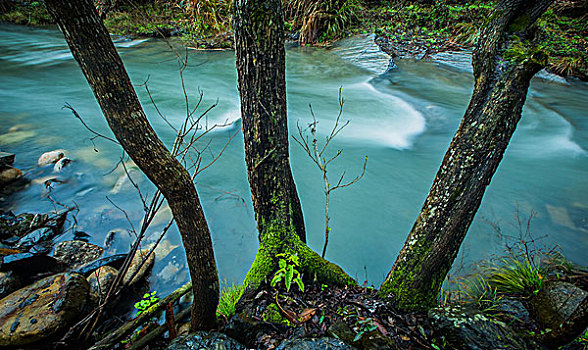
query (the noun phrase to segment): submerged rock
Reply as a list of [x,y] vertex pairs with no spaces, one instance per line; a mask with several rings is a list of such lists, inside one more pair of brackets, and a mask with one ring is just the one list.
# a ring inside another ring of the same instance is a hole
[[58,149],[60,150],[56,150],[44,153],[41,155],[37,162],[38,166],[43,166],[56,163],[57,162],[61,159],[65,157],[65,150]]
[[[154,263],[155,259],[155,253],[151,253],[147,258],[149,251],[147,248],[142,250],[137,250],[130,264],[129,268],[127,272],[123,278],[123,284],[127,284],[131,285],[136,283],[142,279],[149,271],[152,267]],[[142,261],[146,258],[145,262],[141,267]]]
[[456,304],[431,309],[428,314],[434,329],[436,337],[444,337],[447,342],[447,347],[453,349],[469,349],[474,350],[497,349],[530,349],[532,345],[528,344],[507,325],[499,321],[486,316],[476,310],[467,308],[461,305]]
[[309,339],[300,338],[298,339],[288,340],[281,343],[276,349],[279,350],[293,349],[306,350],[351,350],[355,348],[348,345],[344,342],[338,339],[333,338],[329,338]]
[[553,282],[551,283],[546,283],[536,296],[530,300],[531,305],[538,321],[544,328],[555,329],[565,322],[582,301],[588,296],[588,292],[581,289],[570,283],[564,282]]
[[223,333],[215,332],[197,332],[176,338],[166,349],[169,350],[194,350],[207,349],[230,350],[245,350],[247,348],[233,339]]
[[73,273],[64,273],[45,278],[31,285],[21,289],[0,300],[0,346],[10,345],[15,346],[33,343],[53,335],[62,330],[66,329],[79,315],[86,301],[88,294],[88,283],[83,276]]
[[8,168],[0,169],[0,186],[9,184],[21,178],[22,176],[22,171],[16,168],[12,167],[6,167]]
[[73,240],[71,241],[65,241],[61,242],[56,246],[53,254],[54,258],[60,261],[74,269],[78,268],[99,258],[103,254],[104,250],[103,248],[93,244],[81,241]]
[[99,304],[100,300],[104,299],[110,287],[116,278],[118,274],[118,270],[110,266],[103,266],[91,273],[87,280],[89,284],[89,297],[91,302],[95,305]]
[[21,237],[25,235],[29,232],[43,226],[49,217],[47,214],[32,214],[26,213],[15,215],[11,212],[6,212],[0,211],[0,239],[6,239],[10,237]]
[[61,172],[62,169],[72,162],[71,158],[63,157],[56,162],[53,169],[54,172]]

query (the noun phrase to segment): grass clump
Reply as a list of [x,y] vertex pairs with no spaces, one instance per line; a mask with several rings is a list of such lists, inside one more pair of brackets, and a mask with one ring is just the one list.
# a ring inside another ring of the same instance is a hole
[[229,285],[225,282],[223,288],[221,289],[219,302],[216,313],[218,317],[222,317],[228,320],[230,318],[235,314],[235,308],[237,303],[241,296],[242,292],[242,287],[238,285],[234,284]]
[[512,294],[521,295],[526,297],[530,297],[537,294],[541,290],[544,280],[539,267],[527,259],[522,259],[510,256],[499,260],[499,262],[489,268],[489,274],[488,281],[491,286],[495,287],[498,292],[506,294]]
[[[8,4],[0,4],[0,20],[17,24],[28,25],[35,25],[33,26],[52,24],[53,20],[47,11],[42,2],[38,1],[34,1],[30,2],[23,2],[16,3],[12,6]],[[6,6],[6,8],[2,8],[2,6]]]
[[487,277],[480,275],[474,275],[459,282],[460,286],[460,295],[464,303],[471,305],[485,314],[490,315],[496,313],[503,296],[498,292],[498,288],[490,284]]

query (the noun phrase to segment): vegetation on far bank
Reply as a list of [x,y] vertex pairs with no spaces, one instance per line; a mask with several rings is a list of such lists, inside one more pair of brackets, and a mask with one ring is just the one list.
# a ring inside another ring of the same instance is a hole
[[[297,40],[304,45],[325,44],[351,34],[373,32],[391,43],[389,53],[400,56],[414,56],[422,57],[436,52],[458,50],[470,47],[475,43],[478,30],[489,17],[495,2],[483,0],[468,1],[446,0],[410,2],[394,1],[390,3],[364,0],[284,0],[284,7],[286,15],[285,23],[290,39]],[[114,7],[109,9],[104,17],[107,28],[114,34],[136,36],[181,36],[187,46],[206,49],[215,48],[233,48],[231,24],[232,0],[186,1],[156,0],[141,2],[120,2]],[[541,46],[549,55],[548,71],[563,76],[574,76],[584,80],[588,80],[588,8],[585,1],[567,1],[559,0],[539,20]],[[41,2],[19,2],[3,1],[0,5],[0,20],[27,25],[46,25],[52,22]]]

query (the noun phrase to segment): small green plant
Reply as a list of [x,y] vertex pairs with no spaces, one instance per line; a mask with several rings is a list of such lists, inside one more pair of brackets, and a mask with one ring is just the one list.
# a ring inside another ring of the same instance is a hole
[[134,304],[134,307],[138,310],[137,315],[141,314],[147,310],[159,301],[159,299],[156,294],[157,294],[157,291],[154,291],[150,293],[145,293],[142,299],[138,302]]
[[304,285],[301,277],[301,273],[297,269],[299,266],[299,257],[295,254],[280,253],[275,256],[279,258],[278,265],[279,269],[275,273],[270,286],[275,287],[279,282],[283,280],[286,288],[286,291],[289,292],[292,282],[295,282],[300,290],[300,291],[304,292]]
[[377,327],[374,323],[373,319],[371,318],[365,318],[359,317],[356,323],[357,331],[357,332],[353,340],[354,342],[358,341],[362,338],[364,334],[371,332],[377,329]]
[[537,294],[543,285],[543,277],[537,264],[533,263],[525,258],[518,258],[513,256],[509,256],[500,260],[498,263],[489,268],[489,277],[488,281],[499,293],[518,294],[529,297]]
[[493,314],[496,310],[503,297],[498,292],[497,287],[492,286],[488,280],[484,277],[479,275],[463,280],[460,284],[462,285],[462,292],[465,297],[465,302],[472,305],[481,311],[486,314]]
[[222,316],[228,319],[235,314],[235,307],[240,297],[241,297],[242,287],[238,285],[232,284],[229,286],[226,282],[222,289],[220,295],[219,303],[216,312],[217,316]]

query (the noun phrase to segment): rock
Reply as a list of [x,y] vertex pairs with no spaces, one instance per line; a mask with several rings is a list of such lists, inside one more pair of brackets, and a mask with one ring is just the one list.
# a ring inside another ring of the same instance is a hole
[[70,163],[73,161],[69,158],[65,157],[63,157],[56,162],[53,169],[54,172],[61,172],[62,169]]
[[0,301],[0,346],[15,346],[33,343],[55,334],[62,330],[66,329],[79,317],[88,295],[88,283],[83,276],[73,273],[64,273],[45,278],[34,283],[11,294]]
[[335,350],[339,349],[344,350],[350,350],[355,348],[348,345],[344,342],[338,339],[334,338],[330,338],[308,339],[300,338],[298,339],[288,340],[281,343],[276,349],[279,350],[293,349],[304,350],[328,350],[330,349]]
[[3,298],[8,295],[22,287],[22,280],[17,274],[12,271],[6,272],[0,272],[0,298]]
[[[230,319],[228,324],[225,327],[226,334],[247,346],[252,347],[256,344],[258,337],[276,330],[287,331],[288,326],[281,324],[271,324],[267,322],[259,321],[248,316],[249,311],[246,310],[235,315]],[[250,305],[244,305],[246,309]]]
[[104,299],[110,287],[116,278],[118,274],[118,270],[112,267],[108,266],[103,266],[91,273],[87,279],[90,288],[89,293],[89,297],[91,302],[95,305],[99,304],[100,300]]
[[18,237],[23,237],[29,232],[43,226],[50,217],[46,214],[34,214],[24,213],[17,216],[10,212],[4,212],[0,211],[0,239],[4,239],[15,236]]
[[18,274],[22,278],[30,277],[42,273],[54,273],[63,272],[64,268],[57,260],[49,256],[30,253],[21,253],[0,257],[0,271],[12,271]]
[[126,258],[127,254],[118,254],[98,259],[89,263],[77,269],[75,272],[87,276],[92,272],[98,269],[103,266],[110,266],[116,268],[120,268],[124,262],[125,257]]
[[27,250],[43,242],[49,241],[57,235],[54,229],[50,227],[43,227],[35,230],[27,234],[19,240],[15,245],[18,249]]
[[328,330],[328,333],[348,344],[353,344],[359,348],[368,350],[369,349],[395,349],[399,348],[395,344],[392,339],[384,336],[377,330],[365,333],[357,340],[355,340],[357,330],[355,331],[349,328],[345,322],[338,321],[331,324]]
[[56,163],[56,162],[65,157],[65,151],[63,150],[55,150],[53,151],[47,152],[42,154],[38,160],[38,166],[43,166]]
[[[130,264],[129,268],[127,272],[123,278],[123,284],[127,284],[131,285],[136,283],[141,280],[152,267],[154,263],[155,259],[155,253],[151,253],[147,258],[144,264],[141,266],[142,261],[146,257],[149,252],[148,248],[141,250],[137,250]],[[134,277],[133,276],[138,269],[138,271]]]
[[247,348],[239,343],[235,340],[222,333],[216,332],[197,332],[176,338],[166,349],[169,350],[198,350],[202,349],[229,350],[245,350]]
[[54,258],[74,269],[78,268],[93,261],[98,259],[103,253],[104,249],[96,245],[81,241],[74,240],[70,241],[64,241],[59,243],[55,248],[53,255]]
[[508,323],[515,322],[525,324],[531,323],[531,319],[528,311],[521,301],[515,298],[506,297],[498,302],[496,310],[505,318],[507,319]]
[[8,168],[0,169],[0,186],[9,184],[21,178],[22,176],[22,171],[16,168],[12,167],[6,167]]
[[572,313],[584,299],[588,296],[588,292],[581,289],[570,283],[564,282],[551,282],[544,285],[536,296],[531,299],[530,303],[537,320],[544,328],[555,329],[560,326],[563,322],[567,320]]
[[12,166],[14,164],[15,158],[15,154],[13,154],[5,152],[0,151],[0,168]]
[[522,338],[515,333],[513,329],[501,322],[486,316],[476,310],[467,308],[459,304],[451,305],[430,309],[428,315],[432,324],[436,338],[444,337],[447,342],[447,348],[454,349],[469,349],[474,350],[497,349],[532,349],[531,344],[527,344]]

